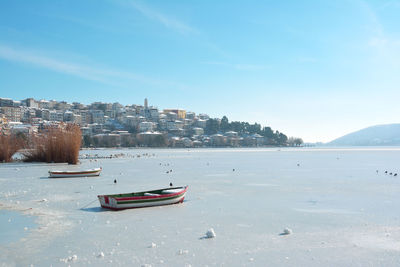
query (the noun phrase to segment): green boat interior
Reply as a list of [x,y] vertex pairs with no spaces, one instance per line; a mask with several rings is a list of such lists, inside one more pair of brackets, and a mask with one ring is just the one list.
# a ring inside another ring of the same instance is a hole
[[170,194],[177,193],[185,189],[185,187],[170,187],[172,188],[168,188],[153,190],[150,191],[136,192],[121,194],[106,195],[106,196],[111,197],[121,198],[122,197],[131,197],[150,196],[156,196]]

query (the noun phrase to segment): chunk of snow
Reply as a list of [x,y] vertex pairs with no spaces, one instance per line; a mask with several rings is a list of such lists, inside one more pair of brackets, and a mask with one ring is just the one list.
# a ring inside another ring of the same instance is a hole
[[216,236],[216,234],[213,228],[210,228],[206,233],[206,238],[215,238]]
[[96,256],[99,258],[103,258],[104,257],[104,253],[102,252],[101,252]]
[[188,250],[185,250],[181,249],[176,253],[179,255],[188,254]]
[[78,259],[77,255],[72,255],[74,256],[70,256],[66,258],[60,259],[60,262],[66,262],[64,263],[75,261]]
[[150,246],[148,247],[151,248],[155,248],[158,246],[156,244],[152,242]]
[[289,235],[293,233],[293,231],[289,228],[285,228],[283,231],[283,235]]

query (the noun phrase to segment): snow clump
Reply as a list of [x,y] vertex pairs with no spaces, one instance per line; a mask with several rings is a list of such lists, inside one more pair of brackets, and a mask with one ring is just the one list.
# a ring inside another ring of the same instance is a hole
[[290,228],[286,228],[284,229],[282,234],[285,235],[289,235],[293,233],[293,232]]
[[206,238],[215,238],[216,236],[216,234],[213,228],[210,228],[206,233]]

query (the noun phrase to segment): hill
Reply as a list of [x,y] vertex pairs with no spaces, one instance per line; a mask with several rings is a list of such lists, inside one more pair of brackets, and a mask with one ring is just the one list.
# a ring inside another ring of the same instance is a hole
[[400,124],[387,124],[385,125],[378,125],[369,127],[346,135],[336,139],[326,144],[328,145],[341,146],[379,146],[400,145]]

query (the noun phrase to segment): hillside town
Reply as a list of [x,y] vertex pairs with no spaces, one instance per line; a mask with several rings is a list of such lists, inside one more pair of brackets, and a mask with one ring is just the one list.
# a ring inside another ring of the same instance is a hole
[[148,100],[144,99],[144,105],[123,105],[119,103],[108,103],[96,102],[86,105],[77,102],[69,103],[64,101],[46,100],[37,100],[30,98],[19,101],[7,98],[0,98],[0,132],[4,134],[35,135],[47,127],[57,127],[64,124],[79,124],[82,134],[82,147],[133,147],[137,146],[160,147],[211,147],[274,146],[301,145],[302,141],[300,138],[289,138],[285,135],[268,127],[263,127],[259,124],[250,124],[246,122],[229,122],[225,116],[221,119],[210,118],[208,114],[199,114],[181,109],[175,108],[159,110],[156,106],[148,106]]

